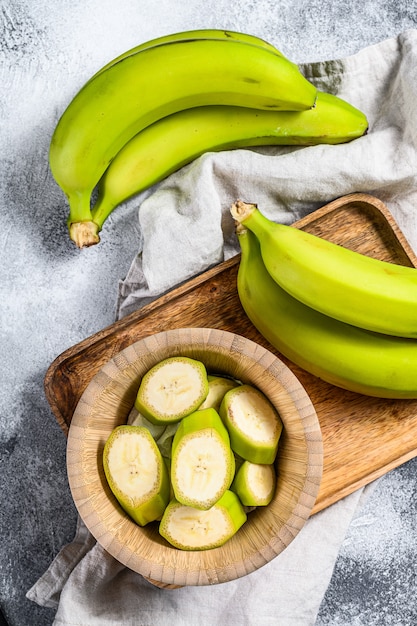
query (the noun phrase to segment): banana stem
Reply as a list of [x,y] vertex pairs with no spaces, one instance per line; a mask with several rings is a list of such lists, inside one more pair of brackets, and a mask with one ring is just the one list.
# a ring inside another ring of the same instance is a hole
[[67,194],[70,210],[67,219],[67,223],[71,240],[80,248],[86,247],[97,244],[100,240],[98,233],[101,229],[92,216],[90,206],[90,192],[84,190],[77,192],[72,192]]
[[72,241],[74,241],[78,248],[82,248],[97,244],[101,240],[98,234],[99,230],[98,225],[92,221],[88,221],[84,222],[74,222],[69,225],[69,234]]
[[246,203],[241,200],[237,200],[231,207],[230,211],[235,220],[240,223],[244,222],[256,209],[257,211],[257,205],[254,203]]

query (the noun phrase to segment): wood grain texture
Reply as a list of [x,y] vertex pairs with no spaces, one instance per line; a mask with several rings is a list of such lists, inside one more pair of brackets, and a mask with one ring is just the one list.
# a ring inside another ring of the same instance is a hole
[[[237,256],[182,285],[147,306],[90,337],[61,354],[50,366],[45,376],[45,393],[56,419],[66,433],[79,398],[93,376],[111,357],[130,344],[148,335],[168,329],[190,326],[218,328],[238,333],[266,347],[283,360],[295,374],[307,391],[317,412],[323,436],[324,454],[324,470],[320,490],[312,513],[319,511],[417,455],[417,400],[380,400],[341,390],[318,379],[291,363],[270,346],[250,323],[239,302],[236,287],[236,279],[239,261]],[[336,200],[295,223],[297,227],[370,256],[409,266],[417,266],[417,259],[390,213],[381,201],[366,194],[352,194]]]
[[[228,581],[253,572],[283,551],[302,529],[309,516],[318,493],[323,467],[322,437],[316,412],[305,390],[288,367],[270,351],[240,335],[216,329],[192,327],[153,334],[130,345],[105,364],[92,379],[79,400],[69,429],[67,451],[68,478],[75,504],[84,523],[100,544],[117,559],[158,586],[209,585]],[[125,423],[133,405],[141,379],[148,370],[165,358],[179,355],[202,361],[209,372],[227,375],[255,386],[263,392],[278,411],[284,426],[277,457],[277,487],[270,505],[253,510],[240,530],[222,546],[209,550],[181,551],[171,546],[159,534],[157,522],[140,527],[120,508],[107,483],[102,462],[104,445],[114,428]]]

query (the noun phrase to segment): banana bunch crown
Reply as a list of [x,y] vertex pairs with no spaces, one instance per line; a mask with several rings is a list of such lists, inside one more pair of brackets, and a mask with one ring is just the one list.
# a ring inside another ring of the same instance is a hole
[[241,249],[237,286],[239,297],[246,314],[257,329],[280,353],[305,370],[329,383],[347,390],[375,397],[406,399],[417,398],[417,341],[416,336],[417,270],[373,259],[329,242],[293,227],[274,223],[261,214],[256,206],[239,201],[231,207],[231,213],[237,221],[236,231]]

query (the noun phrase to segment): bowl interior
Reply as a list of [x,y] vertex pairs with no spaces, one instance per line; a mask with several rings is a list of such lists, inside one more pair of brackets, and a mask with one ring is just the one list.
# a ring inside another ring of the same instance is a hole
[[[280,554],[299,532],[308,518],[318,493],[323,467],[322,439],[317,416],[307,393],[288,367],[268,350],[241,336],[220,330],[191,328],[168,331],[145,337],[119,353],[96,374],[84,392],[76,408],[69,431],[67,450],[67,465],[70,488],[78,511],[86,526],[101,545],[120,562],[149,579],[165,585],[206,585],[229,581],[254,571]],[[135,524],[118,504],[105,479],[102,461],[104,444],[115,426],[125,423],[134,403],[141,378],[152,366],[163,359],[175,355],[188,356],[202,361],[210,373],[224,374],[258,387],[276,407],[284,424],[276,462],[278,478],[275,497],[268,507],[259,507],[248,515],[248,519],[235,536],[220,548],[202,551],[181,551],[171,546],[159,535],[157,522],[142,528]]]

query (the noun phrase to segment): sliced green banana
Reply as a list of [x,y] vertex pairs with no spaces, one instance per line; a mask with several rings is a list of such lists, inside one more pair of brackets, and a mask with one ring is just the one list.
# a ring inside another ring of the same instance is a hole
[[249,385],[241,385],[225,393],[220,409],[220,414],[230,435],[232,449],[244,459],[254,463],[269,464],[273,463],[277,452],[279,439],[282,431],[282,422],[276,410],[266,396],[256,388]]
[[184,550],[202,550],[215,548],[221,546],[233,536],[245,522],[247,518],[246,514],[237,496],[232,491],[228,490],[223,495],[210,509],[204,511],[184,505],[173,499],[166,508],[159,527],[160,534],[174,547]]
[[234,456],[231,450],[229,435],[218,413],[212,408],[197,411],[182,420],[175,434],[172,446],[171,469],[171,480],[176,500],[182,504],[199,509],[206,510],[213,506],[230,486],[234,476],[235,467]]
[[147,428],[142,426],[122,425],[114,429],[105,443],[103,454],[103,466],[108,483],[113,493],[122,507],[138,525],[143,526],[152,521],[160,519],[170,499],[170,484],[168,470],[166,465],[152,436]]
[[231,490],[235,492],[243,505],[248,507],[265,506],[269,504],[274,496],[276,484],[276,474],[274,465],[257,464],[246,461],[239,467],[231,487]]
[[196,410],[208,395],[208,384],[206,368],[202,362],[186,357],[179,356],[165,359],[154,366],[146,373],[141,382],[134,407],[150,421],[156,424],[166,424],[178,421]]
[[240,384],[236,381],[229,378],[218,376],[208,375],[208,382],[209,388],[208,395],[198,409],[213,408],[217,411],[219,411],[222,400],[226,392]]

